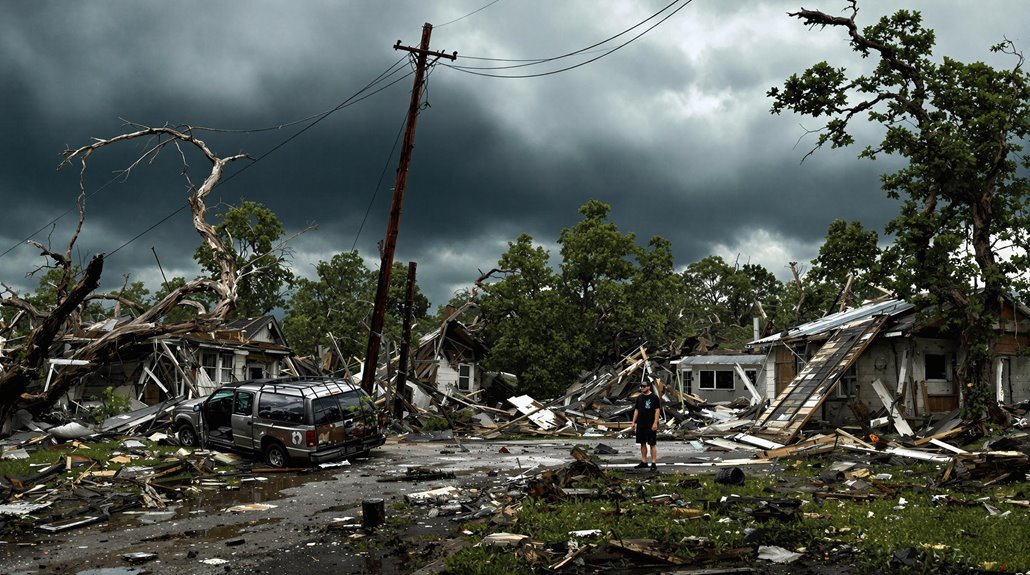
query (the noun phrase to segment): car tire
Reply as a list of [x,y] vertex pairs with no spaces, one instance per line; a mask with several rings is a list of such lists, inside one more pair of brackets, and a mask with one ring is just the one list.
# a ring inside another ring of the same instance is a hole
[[265,460],[271,467],[278,468],[287,467],[289,460],[289,455],[284,446],[278,442],[270,442],[265,446],[264,451]]
[[181,446],[192,448],[199,447],[199,438],[195,430],[192,425],[188,423],[184,423],[177,428],[176,437]]

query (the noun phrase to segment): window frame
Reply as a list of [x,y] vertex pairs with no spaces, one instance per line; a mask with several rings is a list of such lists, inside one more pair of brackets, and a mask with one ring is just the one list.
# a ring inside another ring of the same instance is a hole
[[719,369],[705,369],[697,371],[698,390],[723,391],[736,391],[736,376],[733,370]]
[[[475,365],[471,363],[458,363],[456,386],[459,391],[468,392],[472,391],[474,383]],[[468,370],[467,376],[462,374],[463,368]],[[464,379],[465,385],[462,384]]]

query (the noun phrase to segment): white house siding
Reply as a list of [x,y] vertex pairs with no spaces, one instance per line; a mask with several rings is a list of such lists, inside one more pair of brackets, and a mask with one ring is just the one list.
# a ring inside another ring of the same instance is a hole
[[[691,374],[691,385],[689,392],[710,402],[730,402],[738,397],[751,398],[750,393],[735,370],[734,363],[729,361],[706,363],[704,355],[691,358],[685,358],[679,363],[680,375],[686,392],[687,373]],[[700,371],[728,371],[733,375],[733,390],[715,389],[700,389]],[[759,393],[765,393],[767,398],[770,397],[766,390],[767,382],[766,370],[760,362],[764,359],[760,356],[746,356],[738,362],[744,371],[755,371],[755,381],[752,382]],[[699,363],[690,363],[695,360]]]
[[438,361],[437,365],[436,382],[438,390],[443,393],[449,395],[460,393],[457,386],[458,378],[458,372],[444,361]]
[[1009,404],[1015,404],[1030,401],[1030,357],[1008,356],[1003,359],[1003,368],[1001,372],[1002,402]]

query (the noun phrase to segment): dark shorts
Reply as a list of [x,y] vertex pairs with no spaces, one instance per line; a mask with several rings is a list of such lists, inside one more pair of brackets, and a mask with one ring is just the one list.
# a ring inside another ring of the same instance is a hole
[[635,435],[637,444],[647,444],[652,446],[656,445],[657,436],[657,432],[648,426],[646,428],[638,426]]

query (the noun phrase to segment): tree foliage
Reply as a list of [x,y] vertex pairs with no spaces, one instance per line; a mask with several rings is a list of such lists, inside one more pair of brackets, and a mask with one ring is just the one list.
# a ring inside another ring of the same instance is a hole
[[[880,143],[866,146],[859,155],[870,160],[887,153],[907,160],[905,167],[881,177],[884,188],[890,196],[902,200],[899,214],[886,228],[896,239],[885,258],[894,264],[894,286],[901,295],[928,306],[949,310],[960,336],[959,381],[970,385],[965,397],[969,415],[980,413],[989,401],[990,350],[1002,299],[1026,274],[1028,184],[1018,169],[1030,165],[1022,146],[1030,133],[1030,87],[1021,56],[1007,40],[992,49],[1012,56],[1015,64],[1009,69],[997,69],[981,62],[965,63],[946,57],[939,62],[933,60],[934,32],[923,27],[919,12],[900,10],[863,29],[856,24],[857,2],[852,0],[848,16],[835,16],[804,9],[792,14],[810,27],[846,29],[852,47],[864,57],[873,59],[875,66],[868,74],[849,76],[848,71],[822,61],[770,91],[774,113],[790,110],[800,114],[828,118],[815,146],[845,147],[854,143],[853,122],[863,117],[886,128]],[[1002,257],[1003,248],[1016,248],[1017,257]]]
[[[241,276],[238,284],[235,317],[245,318],[262,316],[285,304],[285,295],[296,281],[290,267],[289,253],[284,244],[286,230],[280,219],[272,210],[257,202],[245,200],[238,206],[230,206],[217,216],[221,220],[214,226],[216,232],[235,260]],[[203,243],[197,249],[193,257],[213,278],[219,272],[216,260],[209,245]]]
[[511,243],[496,265],[503,278],[485,286],[480,303],[486,326],[484,334],[491,351],[487,368],[517,374],[525,392],[547,398],[563,392],[581,373],[618,359],[644,342],[654,347],[665,347],[681,333],[682,284],[674,269],[670,243],[661,237],[651,238],[646,250],[636,244],[634,234],[623,234],[609,218],[610,206],[592,200],[580,208],[581,221],[559,233],[560,261],[557,272],[550,264],[551,254],[525,233]]
[[704,337],[711,343],[723,343],[727,347],[738,349],[753,336],[752,319],[767,313],[774,313],[781,305],[783,286],[770,271],[757,264],[730,265],[721,256],[708,256],[687,266],[682,275],[687,305],[687,320],[690,332]]
[[[331,346],[330,334],[334,337],[341,353],[346,357],[364,357],[368,338],[368,327],[377,280],[377,273],[368,269],[356,251],[335,254],[330,261],[317,262],[315,279],[300,278],[296,282],[296,289],[287,303],[283,329],[292,348],[299,354],[315,354],[320,346]],[[407,275],[407,267],[398,262],[393,267],[384,328],[385,336],[395,342],[399,342]],[[416,321],[426,317],[429,302],[416,285],[413,312]]]

